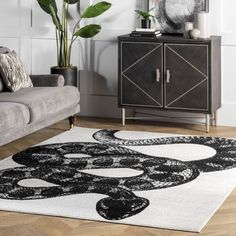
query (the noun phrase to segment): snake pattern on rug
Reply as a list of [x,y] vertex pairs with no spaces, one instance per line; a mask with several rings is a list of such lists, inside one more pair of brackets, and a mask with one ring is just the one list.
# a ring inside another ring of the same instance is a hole
[[[136,195],[133,191],[143,191],[173,187],[190,182],[197,178],[201,172],[207,172],[220,171],[236,167],[236,140],[223,138],[199,137],[192,136],[180,137],[168,137],[138,140],[126,140],[115,137],[117,130],[101,130],[93,134],[93,138],[100,142],[74,142],[50,144],[32,147],[16,154],[12,157],[13,161],[24,166],[0,170],[0,198],[12,200],[30,200],[43,199],[83,193],[94,193],[108,195],[97,202],[96,209],[100,216],[108,220],[120,220],[137,214],[145,209],[149,204],[149,200]],[[164,145],[167,144],[196,144],[208,146],[216,150],[216,154],[212,157],[204,159],[191,161],[184,161],[156,156],[151,156],[126,148],[128,146],[137,146]],[[117,178],[111,177],[99,176],[81,172],[81,170],[98,169],[106,169],[108,168],[130,168],[136,170],[143,171],[141,175],[130,177],[121,177]],[[27,179],[40,179],[55,185],[44,187],[28,187],[20,185],[20,181]],[[80,158],[69,157],[70,154],[80,154]]]

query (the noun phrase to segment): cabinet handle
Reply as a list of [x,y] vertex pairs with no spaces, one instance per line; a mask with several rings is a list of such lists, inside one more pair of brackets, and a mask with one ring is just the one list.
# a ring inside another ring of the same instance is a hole
[[160,82],[160,69],[156,69],[156,82]]
[[166,76],[166,83],[170,83],[170,76],[171,78],[170,70],[168,68],[166,72],[167,73]]

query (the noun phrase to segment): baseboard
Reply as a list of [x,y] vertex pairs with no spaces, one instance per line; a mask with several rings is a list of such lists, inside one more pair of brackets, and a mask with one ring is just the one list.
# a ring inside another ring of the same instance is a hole
[[[80,116],[98,117],[107,118],[121,118],[121,110],[118,106],[118,101],[117,97],[105,96],[98,96],[94,95],[87,96],[83,95],[81,101],[81,109]],[[187,113],[183,112],[169,112],[157,111],[153,109],[149,110],[143,110],[139,109],[138,111],[143,112],[148,112],[153,114],[153,116],[148,116],[150,120],[165,121],[170,121],[178,123],[187,123],[191,124],[196,123],[205,123],[204,115],[200,114]],[[236,126],[236,104],[232,104],[226,103],[221,108],[218,113],[218,125],[223,126]],[[126,116],[132,116],[132,109],[127,109]],[[160,116],[168,116],[166,118]],[[139,115],[143,117],[146,115]]]

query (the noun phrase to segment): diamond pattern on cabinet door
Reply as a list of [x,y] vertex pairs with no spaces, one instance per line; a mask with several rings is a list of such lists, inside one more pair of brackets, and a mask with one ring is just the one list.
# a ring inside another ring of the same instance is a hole
[[149,55],[149,53],[153,51],[157,46],[157,44],[155,43],[146,43],[138,42],[140,43],[132,42],[122,42],[121,49],[122,47],[122,57],[121,55],[122,61],[122,66],[121,70],[124,71],[128,68],[136,63],[137,63],[137,61]]
[[122,90],[122,94],[121,99],[122,99],[121,103],[124,105],[144,106],[151,107],[158,107],[161,105],[157,102],[144,91],[136,85],[128,78],[123,75],[122,78],[122,85],[125,89]]
[[[143,97],[147,98],[148,96],[151,101],[149,105],[157,107],[162,107],[163,103],[163,97],[162,66],[162,49],[161,45],[156,45],[156,47],[150,52],[140,59],[134,64],[122,73],[122,86],[123,90],[130,91],[124,86],[123,81],[128,79],[135,87],[132,89],[140,90],[139,93],[141,92],[138,103],[140,106],[143,102]],[[160,77],[158,82],[157,80],[157,69],[159,69],[159,75]],[[126,101],[127,97],[124,97],[124,101]],[[155,104],[152,104],[154,100]],[[144,104],[147,105],[149,104]]]
[[184,96],[181,97],[170,105],[169,108],[176,108],[187,109],[202,110],[206,110],[209,108],[207,107],[208,101],[208,97],[207,92],[206,90],[208,81],[206,80],[205,80],[198,85],[198,86],[190,91]]
[[207,78],[208,75],[208,71],[207,73],[208,67],[208,49],[207,45],[196,45],[192,44],[188,45],[184,44],[185,45],[175,44],[168,44],[168,48],[173,50],[173,52],[177,54],[185,60],[192,64],[195,68],[202,72]]
[[[197,57],[191,60],[193,61],[189,61],[179,54],[179,52],[174,51],[173,48],[169,48],[169,46],[165,46],[166,60],[166,69],[170,71],[170,82],[165,84],[165,107],[170,108],[195,108],[200,109],[199,107],[192,107],[188,104],[196,102],[189,100],[194,100],[201,101],[202,105],[201,109],[206,109],[207,103],[204,99],[200,93],[196,93],[198,97],[191,97],[192,91],[201,88],[201,94],[205,93],[205,96],[207,96],[207,91],[208,77],[200,70],[195,65],[195,61],[198,61]],[[181,99],[181,104],[177,105],[177,101]],[[204,52],[205,52],[206,48],[199,48]],[[183,52],[185,49],[183,46],[182,48]],[[194,50],[196,46],[192,46]],[[204,84],[204,86],[199,86]]]

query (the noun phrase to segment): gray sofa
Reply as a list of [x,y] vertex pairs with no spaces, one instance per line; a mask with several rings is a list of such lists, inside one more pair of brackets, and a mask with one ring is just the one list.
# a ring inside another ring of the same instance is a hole
[[[73,124],[73,116],[80,111],[80,107],[79,103],[80,99],[80,95],[78,89],[72,86],[64,86],[64,77],[61,75],[35,75],[31,77],[34,87],[21,89],[15,93],[4,91],[4,88],[0,89],[0,146],[22,137],[43,128],[51,125],[56,122],[70,117],[70,123]],[[4,86],[2,79],[0,77],[0,87]]]

